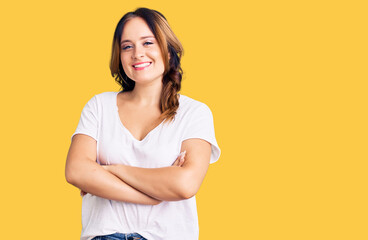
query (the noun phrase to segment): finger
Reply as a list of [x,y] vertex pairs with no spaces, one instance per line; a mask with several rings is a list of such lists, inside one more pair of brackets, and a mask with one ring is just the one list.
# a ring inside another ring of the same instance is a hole
[[82,190],[81,189],[80,194],[82,197],[88,193],[86,192],[85,192]]
[[185,159],[186,158],[182,157],[179,162],[179,166],[182,166],[184,164],[185,160]]
[[173,162],[172,166],[180,166],[180,160],[182,159],[183,155],[184,153],[185,155],[185,152],[181,152],[178,156],[174,163]]
[[180,158],[179,162],[179,166],[182,166],[185,160],[185,157],[186,151],[184,151]]
[[180,155],[179,155],[172,165],[173,166],[177,166],[179,163],[180,159]]
[[180,159],[179,166],[181,167],[184,163],[184,159]]

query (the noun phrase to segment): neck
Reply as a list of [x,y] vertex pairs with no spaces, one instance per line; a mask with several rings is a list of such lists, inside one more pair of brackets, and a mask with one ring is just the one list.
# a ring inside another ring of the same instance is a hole
[[158,81],[147,84],[140,84],[136,82],[134,89],[131,92],[130,96],[132,101],[139,106],[144,107],[149,107],[151,106],[158,107],[160,106],[160,102],[162,89],[162,81]]

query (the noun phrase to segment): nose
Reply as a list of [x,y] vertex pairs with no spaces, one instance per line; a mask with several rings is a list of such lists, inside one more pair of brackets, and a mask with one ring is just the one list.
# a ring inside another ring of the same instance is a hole
[[143,57],[144,55],[144,51],[143,47],[139,46],[136,46],[134,49],[133,55],[131,56],[135,59],[138,59]]

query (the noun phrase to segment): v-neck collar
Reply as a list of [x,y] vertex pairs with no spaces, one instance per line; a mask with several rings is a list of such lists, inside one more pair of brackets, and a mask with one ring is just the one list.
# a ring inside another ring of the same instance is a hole
[[[166,118],[158,125],[146,134],[142,140],[139,140],[133,136],[133,135],[127,127],[125,127],[120,118],[118,105],[117,103],[117,99],[118,95],[121,91],[119,92],[115,92],[114,99],[114,103],[116,116],[120,126],[130,137],[133,141],[139,144],[142,144],[148,141],[149,137],[158,129],[159,129],[164,122]],[[182,100],[182,96],[180,93],[179,95],[179,102],[181,98]]]

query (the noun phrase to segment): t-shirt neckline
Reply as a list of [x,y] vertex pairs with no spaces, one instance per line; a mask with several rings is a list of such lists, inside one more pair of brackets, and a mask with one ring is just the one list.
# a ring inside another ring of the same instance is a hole
[[[142,144],[148,141],[148,140],[153,133],[159,129],[164,122],[166,118],[158,125],[149,132],[144,137],[142,140],[139,140],[133,136],[133,135],[129,130],[129,129],[125,127],[120,118],[118,105],[117,104],[117,97],[120,92],[123,92],[121,91],[117,92],[115,92],[114,99],[114,103],[116,116],[120,126],[130,137],[133,141],[139,144]],[[179,96],[179,102],[182,98],[182,96],[180,93]]]

